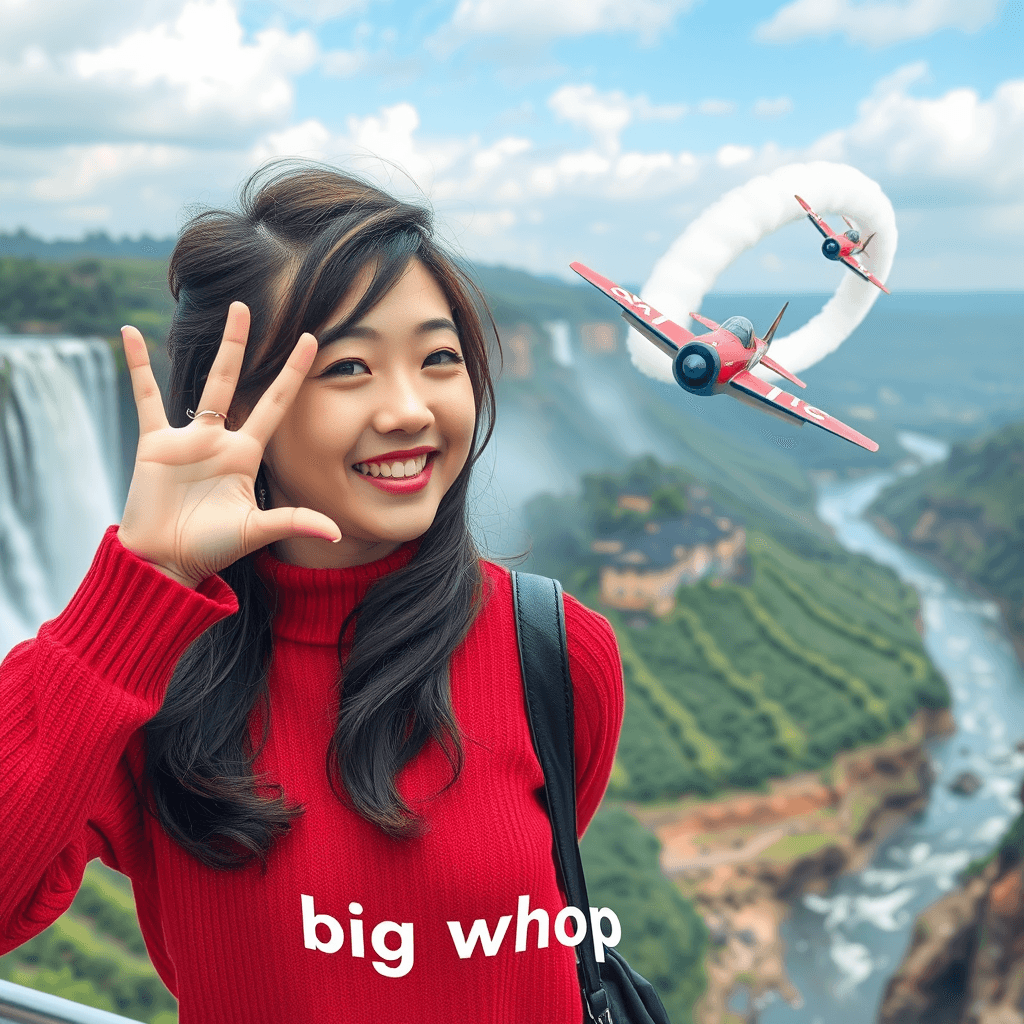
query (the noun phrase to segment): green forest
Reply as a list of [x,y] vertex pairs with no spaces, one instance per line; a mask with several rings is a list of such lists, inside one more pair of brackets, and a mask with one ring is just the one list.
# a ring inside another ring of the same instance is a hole
[[68,333],[80,336],[118,337],[121,325],[131,323],[140,329],[149,341],[163,343],[174,307],[166,279],[167,265],[165,260],[116,259],[85,258],[66,263],[8,256],[0,258],[0,324],[12,333]]

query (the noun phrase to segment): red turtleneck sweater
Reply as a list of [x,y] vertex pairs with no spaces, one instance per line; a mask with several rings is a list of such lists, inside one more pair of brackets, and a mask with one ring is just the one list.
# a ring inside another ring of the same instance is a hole
[[[179,1000],[181,1024],[357,1024],[542,1024],[583,1020],[572,948],[556,938],[555,917],[565,904],[555,876],[550,825],[540,797],[542,774],[532,748],[517,657],[508,572],[492,563],[481,563],[491,594],[451,663],[452,701],[464,740],[465,768],[456,785],[433,797],[450,778],[446,760],[432,742],[399,774],[399,791],[430,824],[426,836],[394,842],[340,803],[328,785],[324,758],[336,719],[337,640],[341,622],[372,582],[412,557],[408,544],[381,561],[348,569],[307,569],[278,562],[264,550],[256,568],[277,589],[269,739],[255,766],[307,809],[272,850],[266,875],[256,866],[227,872],[208,869],[177,846],[140,806],[144,780],[144,724],[158,711],[177,658],[207,627],[238,610],[234,593],[215,575],[193,590],[178,585],[123,548],[110,527],[83,582],[64,612],[10,652],[0,670],[0,954],[40,932],[68,908],[93,857],[131,878],[142,932],[160,977]],[[590,822],[608,782],[623,711],[621,667],[613,633],[605,619],[566,596],[565,611],[574,689],[580,832]],[[548,917],[548,944],[541,947],[542,923],[538,908]]]

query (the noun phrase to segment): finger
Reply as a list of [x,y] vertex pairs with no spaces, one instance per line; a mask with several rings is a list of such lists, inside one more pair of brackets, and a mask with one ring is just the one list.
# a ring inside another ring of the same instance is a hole
[[140,435],[163,429],[169,427],[160,391],[152,371],[146,344],[140,332],[130,325],[126,325],[121,331],[124,350],[129,371],[138,414]]
[[304,333],[298,340],[282,370],[261,397],[241,429],[257,440],[265,448],[297,394],[317,353],[316,339],[310,333]]
[[335,543],[341,540],[341,532],[335,523],[323,514],[307,508],[277,508],[265,511],[252,510],[245,524],[244,545],[248,553],[271,543],[290,538],[316,538]]
[[[227,414],[232,400],[242,364],[250,325],[250,315],[248,307],[242,302],[235,301],[230,304],[222,339],[209,373],[195,412],[211,410]],[[219,417],[202,417],[207,423],[222,424]]]

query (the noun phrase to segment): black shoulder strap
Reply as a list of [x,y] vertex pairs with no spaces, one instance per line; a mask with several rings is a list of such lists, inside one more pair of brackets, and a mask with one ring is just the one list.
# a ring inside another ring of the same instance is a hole
[[[579,908],[590,931],[589,902],[577,838],[574,748],[573,693],[567,652],[562,589],[559,582],[539,575],[512,572],[511,579],[520,661],[532,738],[545,780],[545,789],[558,862],[569,905]],[[575,946],[584,1003],[592,1020],[610,1019],[607,994],[603,989],[592,942],[585,940]]]

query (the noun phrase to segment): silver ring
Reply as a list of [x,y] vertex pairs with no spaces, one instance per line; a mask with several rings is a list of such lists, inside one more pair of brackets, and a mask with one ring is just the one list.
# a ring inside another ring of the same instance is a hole
[[211,415],[222,418],[226,420],[226,414],[212,410],[202,410],[197,413],[190,409],[186,410],[187,415],[190,419],[194,419],[200,416],[207,415]]

